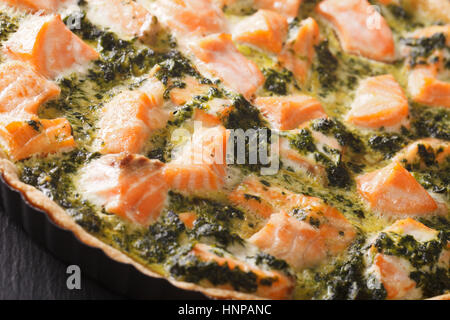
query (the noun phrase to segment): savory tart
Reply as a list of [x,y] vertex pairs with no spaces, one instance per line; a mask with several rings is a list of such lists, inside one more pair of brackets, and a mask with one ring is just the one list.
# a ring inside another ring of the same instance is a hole
[[113,259],[133,265],[148,276],[165,278],[179,288],[199,291],[216,298],[321,299],[449,299],[450,279],[450,6],[449,0],[134,0],[0,0],[0,144],[2,152],[0,167],[4,180],[60,226],[72,231],[84,243],[100,248]]

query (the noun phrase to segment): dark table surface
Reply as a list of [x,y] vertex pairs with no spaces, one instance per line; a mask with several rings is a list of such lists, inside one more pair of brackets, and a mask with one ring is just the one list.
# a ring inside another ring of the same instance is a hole
[[69,290],[66,285],[67,277],[66,271],[68,266],[54,257],[44,249],[33,242],[21,228],[7,215],[0,210],[0,299],[112,299],[119,299],[122,298],[101,287],[86,277],[82,276],[81,286],[81,290]]

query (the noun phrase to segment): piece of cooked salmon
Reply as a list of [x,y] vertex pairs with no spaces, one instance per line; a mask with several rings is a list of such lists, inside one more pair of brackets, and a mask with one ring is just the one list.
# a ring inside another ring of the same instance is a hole
[[[419,59],[411,66],[412,57],[411,56],[411,48],[405,46],[402,52],[409,62],[410,72],[408,78],[408,88],[413,100],[416,102],[431,106],[450,108],[450,82],[442,80],[441,76],[447,74],[445,63],[445,54],[443,49],[436,49],[427,56]],[[422,28],[408,35],[408,39],[430,39],[436,36],[444,36],[446,46],[450,46],[450,25],[438,25]]]
[[[203,262],[210,262],[215,263],[220,266],[229,268],[231,270],[239,270],[245,273],[251,273],[256,277],[257,287],[253,294],[259,297],[271,299],[288,299],[292,296],[294,285],[294,279],[280,272],[271,270],[269,271],[253,265],[247,262],[240,260],[225,252],[216,248],[201,243],[194,246],[194,247],[188,255],[196,258]],[[213,287],[223,288],[222,289],[235,290],[231,284],[221,284]]]
[[263,251],[287,262],[296,270],[316,266],[331,256],[334,256],[346,249],[353,240],[356,234],[351,224],[346,220],[344,216],[335,209],[330,207],[323,211],[317,211],[315,207],[310,211],[308,207],[304,212],[302,207],[298,208],[299,217],[293,217],[284,212],[272,214],[266,225],[248,240]]
[[413,32],[408,36],[410,36],[417,39],[422,38],[429,38],[437,34],[442,34],[445,36],[446,40],[446,45],[450,47],[450,38],[448,37],[450,34],[450,24],[445,24],[447,25],[434,25],[419,29]]
[[60,93],[60,87],[53,82],[48,80],[39,74],[35,72],[31,66],[19,61],[11,61],[0,65],[0,112],[3,116],[6,114],[12,116],[16,121],[20,118],[30,118],[37,115],[38,108],[47,101],[58,97]]
[[0,143],[8,155],[13,160],[20,160],[28,158],[34,155],[39,155],[43,156],[52,153],[69,151],[74,148],[76,144],[72,135],[72,129],[70,124],[66,119],[62,118],[50,120],[42,120],[35,118],[35,119],[23,121],[15,121],[0,125]]
[[179,218],[188,229],[192,229],[194,227],[195,221],[196,221],[198,217],[196,213],[194,212],[185,212],[178,214],[178,216]]
[[244,181],[235,188],[228,196],[229,202],[245,211],[256,215],[264,219],[268,218],[273,214],[282,211],[287,212],[300,211],[305,214],[323,213],[333,215],[336,211],[336,209],[326,204],[320,198],[306,196],[292,192],[286,189],[269,183],[254,176],[251,176],[244,179]]
[[248,100],[264,82],[264,77],[261,72],[255,64],[240,53],[234,44],[231,35],[227,34],[218,34],[203,38],[191,44],[190,48],[196,58],[201,62],[199,68],[209,73],[214,77],[218,77],[226,85],[235,91],[244,95]]
[[134,153],[140,153],[152,131],[166,127],[170,114],[162,108],[163,101],[162,97],[163,93],[157,90],[153,92],[148,91],[145,93],[139,90],[135,91],[125,91],[117,95],[103,107],[98,125],[99,129],[96,143],[101,153],[119,153],[123,152]]
[[425,153],[428,155],[428,159],[425,160],[435,162],[432,164],[440,164],[444,162],[450,155],[450,142],[438,139],[432,138],[426,138],[414,142],[409,145],[397,153],[392,160],[407,164],[419,164],[423,168],[430,164],[423,161],[425,161],[421,155]]
[[221,121],[219,117],[219,116],[209,113],[204,110],[200,109],[195,109],[192,118],[195,121],[201,122],[203,126],[208,127],[221,127]]
[[[389,250],[391,248],[377,247],[373,244],[368,251],[370,266],[368,272],[376,277],[383,285],[387,293],[387,299],[393,300],[404,299],[420,299],[423,295],[422,289],[418,285],[411,277],[411,273],[414,269],[410,262],[403,257],[390,254],[384,253],[385,249]],[[427,242],[438,239],[439,231],[428,227],[421,223],[411,218],[396,221],[396,222],[383,230],[383,234],[403,237],[408,236],[423,244],[424,248],[428,247]],[[444,269],[449,267],[450,263],[450,243],[441,252],[435,266],[438,266]]]
[[408,80],[408,88],[413,100],[416,102],[430,106],[450,108],[450,82],[439,80],[439,67],[435,65],[427,65],[425,66],[418,66],[411,71]]
[[211,87],[211,85],[203,84],[200,83],[199,80],[191,76],[187,76],[180,80],[178,84],[182,83],[182,85],[176,86],[173,83],[168,85],[170,88],[171,84],[174,88],[170,89],[170,98],[173,103],[180,106],[190,101],[196,96],[206,95]]
[[287,0],[283,1],[275,0],[254,0],[256,6],[262,9],[274,10],[284,15],[289,18],[295,18],[298,14],[300,6],[303,0]]
[[274,187],[267,183],[263,184],[259,179],[253,176],[248,177],[231,192],[228,196],[229,201],[239,208],[263,218],[269,218],[274,213],[284,208],[289,209],[293,209],[286,199],[294,194],[283,188]]
[[283,43],[288,31],[288,23],[286,18],[282,15],[270,10],[259,10],[251,16],[244,19],[234,27],[233,38],[236,42],[246,43],[267,51],[277,54],[283,49]]
[[395,60],[396,56],[396,50],[393,35],[391,30],[383,16],[373,7],[370,4],[367,0],[325,0],[320,2],[316,9],[317,13],[332,25],[336,31],[342,47],[344,51],[378,61],[391,62]]
[[157,160],[151,160],[143,156],[124,153],[106,155],[93,161],[81,170],[80,177],[78,181],[78,188],[86,199],[99,206],[104,208],[106,212],[114,214],[138,224],[146,226],[158,219],[166,203],[168,187],[163,175],[164,164]]
[[312,63],[315,56],[315,46],[319,44],[320,40],[320,32],[318,24],[313,18],[307,18],[299,23],[299,26],[294,29],[296,31],[291,31],[283,50],[278,57],[279,60],[283,66],[292,72],[297,80],[302,83],[306,81],[310,72]]
[[393,163],[381,169],[361,175],[356,178],[358,191],[363,198],[367,201],[371,209],[382,215],[390,217],[415,216],[428,216],[438,213],[438,204],[405,168],[399,162],[395,161]]
[[158,19],[181,37],[195,37],[224,32],[228,31],[227,23],[223,12],[215,2],[210,0],[159,0],[154,2],[151,8],[151,12],[156,15]]
[[266,117],[275,129],[284,130],[291,130],[299,128],[301,125],[310,120],[321,118],[327,118],[327,115],[320,102],[316,99],[306,95],[299,95],[284,96],[262,97],[255,99],[254,103],[257,108],[261,110],[262,114]]
[[142,6],[142,5],[131,0],[88,0],[88,6],[87,17],[92,21],[96,21],[99,25],[112,31],[127,39],[138,38],[147,43],[152,43],[155,39],[160,29],[157,18],[150,14],[150,12]]
[[[314,119],[301,125],[299,129],[289,131],[289,137],[281,137],[279,147],[279,156],[285,167],[296,172],[302,172],[310,174],[326,183],[326,167],[320,157],[316,157],[318,152],[325,156],[333,163],[337,164],[344,153],[345,149],[333,135],[327,135],[321,132],[314,130]],[[301,145],[306,141],[312,142],[314,150],[309,150],[310,146],[306,147]]]
[[389,131],[399,130],[402,126],[409,127],[409,109],[408,100],[402,88],[392,75],[380,75],[382,76],[371,77],[362,81],[357,89],[355,98],[351,106],[351,111],[346,115],[346,120],[354,125],[362,128],[375,129],[383,128]]
[[377,254],[374,258],[373,267],[374,272],[378,277],[382,283],[387,293],[387,299],[391,300],[411,298],[418,299],[422,296],[419,290],[418,290],[416,282],[409,277],[410,273],[410,266],[409,262],[399,257],[381,254]]
[[67,0],[1,0],[0,2],[3,2],[13,7],[33,12],[34,13],[41,11],[45,13],[52,13],[56,12],[59,7],[62,3],[69,1]]
[[171,189],[190,194],[199,194],[218,191],[224,186],[227,171],[226,154],[228,138],[228,134],[226,130],[222,125],[208,126],[204,127],[195,129],[191,136],[183,137],[188,139],[180,146],[179,146],[172,156],[172,161],[169,162],[164,170],[164,175]]
[[5,52],[12,57],[29,63],[39,72],[46,77],[53,78],[57,77],[60,73],[98,58],[98,53],[67,28],[59,15],[48,15],[44,16],[35,16],[27,18],[20,26],[18,30],[4,43]]

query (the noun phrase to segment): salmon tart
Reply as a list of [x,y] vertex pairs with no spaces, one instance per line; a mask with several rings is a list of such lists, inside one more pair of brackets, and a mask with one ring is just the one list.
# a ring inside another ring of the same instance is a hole
[[62,228],[72,231],[83,243],[102,249],[112,259],[132,265],[150,277],[165,278],[177,287],[198,291],[215,298],[260,299],[450,299],[450,1],[444,0],[90,0],[0,0],[0,166],[3,179]]

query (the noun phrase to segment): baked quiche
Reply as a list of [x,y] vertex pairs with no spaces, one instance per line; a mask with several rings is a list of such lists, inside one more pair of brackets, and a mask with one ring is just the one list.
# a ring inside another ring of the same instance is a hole
[[20,191],[32,205],[46,212],[56,224],[73,232],[83,243],[100,248],[113,259],[133,265],[150,277],[163,277],[179,288],[198,291],[215,298],[254,299],[450,299],[450,0],[124,0],[0,0],[0,167],[5,183]]

